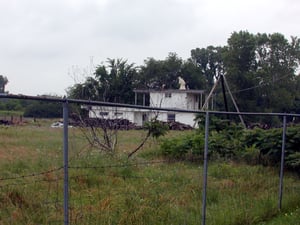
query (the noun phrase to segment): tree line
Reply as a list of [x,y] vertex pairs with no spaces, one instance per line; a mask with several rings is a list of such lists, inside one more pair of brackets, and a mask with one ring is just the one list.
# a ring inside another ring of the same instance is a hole
[[[178,76],[182,77],[189,89],[201,89],[209,92],[221,74],[225,76],[240,111],[257,112],[279,112],[300,113],[300,80],[299,76],[300,42],[299,38],[295,37],[287,38],[279,33],[268,34],[264,33],[253,34],[247,31],[240,31],[231,33],[225,46],[209,46],[205,48],[198,48],[192,49],[189,59],[183,59],[175,53],[171,53],[164,59],[147,58],[142,65],[137,65],[121,58],[117,59],[109,59],[95,67],[94,73],[86,77],[84,81],[68,88],[68,98],[97,100],[101,101],[134,104],[134,89],[179,89]],[[215,91],[215,110],[225,110],[221,87],[219,84]],[[8,108],[22,108],[26,107],[38,114],[37,105],[31,106],[27,104],[9,104]],[[4,88],[8,81],[6,77],[0,75],[0,90],[4,93]],[[230,100],[227,108],[231,111],[235,110]],[[6,108],[6,104],[2,102],[0,106],[2,110]],[[48,108],[44,104],[42,108]]]
[[[142,65],[138,66],[123,59],[108,59],[106,63],[102,63],[97,66],[93,75],[87,77],[84,82],[76,84],[68,89],[69,97],[75,98],[96,100],[110,102],[127,103],[131,104],[134,100],[134,89],[178,89],[178,75],[184,79],[189,89],[202,89],[209,92],[220,75],[225,75],[231,90],[241,111],[262,112],[300,112],[300,80],[298,74],[300,55],[300,39],[292,36],[289,41],[285,36],[279,33],[268,34],[264,33],[252,34],[247,31],[233,32],[224,46],[209,46],[205,48],[196,48],[191,50],[191,56],[184,60],[175,53],[170,53],[163,61],[152,58],[147,58]],[[224,109],[220,86],[216,90],[216,109],[220,110]],[[234,107],[229,105],[230,110],[234,111]]]

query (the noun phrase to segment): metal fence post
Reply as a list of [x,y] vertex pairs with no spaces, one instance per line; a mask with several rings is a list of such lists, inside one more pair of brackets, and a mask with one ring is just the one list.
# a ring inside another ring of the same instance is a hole
[[64,177],[64,225],[68,225],[69,223],[69,213],[68,209],[69,203],[69,191],[68,168],[68,102],[66,99],[63,104],[63,125],[64,123],[63,130],[63,157]]
[[206,202],[207,184],[207,179],[208,161],[208,146],[209,128],[209,112],[206,112],[205,121],[205,137],[204,154],[203,177],[203,181],[202,200],[202,225],[205,225],[206,221]]
[[279,195],[278,208],[280,211],[282,207],[282,203],[283,185],[284,167],[285,150],[286,134],[286,115],[284,115],[283,118],[283,123],[282,140],[281,158],[280,171],[280,176],[279,191]]

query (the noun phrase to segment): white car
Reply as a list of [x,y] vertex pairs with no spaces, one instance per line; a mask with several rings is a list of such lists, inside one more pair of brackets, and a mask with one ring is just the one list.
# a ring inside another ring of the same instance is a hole
[[[63,122],[55,122],[51,124],[51,128],[63,128],[64,126]],[[69,129],[70,128],[74,126],[68,125]]]
[[63,126],[64,126],[62,122],[55,122],[51,124],[51,128],[63,128]]

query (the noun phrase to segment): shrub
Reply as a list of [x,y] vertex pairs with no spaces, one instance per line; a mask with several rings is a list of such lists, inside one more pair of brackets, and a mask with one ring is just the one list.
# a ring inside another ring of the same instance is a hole
[[[264,130],[260,129],[256,129],[245,132],[244,139],[244,144],[245,148],[249,147],[254,146],[260,151],[260,163],[273,166],[279,164],[281,159],[282,139],[282,129],[278,128],[276,129]],[[289,168],[295,169],[300,161],[299,156],[300,150],[299,145],[300,147],[300,141],[299,126],[296,126],[287,128],[286,137],[285,151],[286,157],[286,166]]]
[[201,156],[203,155],[204,141],[204,135],[201,133],[196,133],[194,134],[186,135],[182,137],[178,137],[170,139],[166,139],[162,140],[161,147],[162,152],[164,156],[170,157],[176,159],[184,159],[188,158],[190,159]]
[[[209,156],[211,159],[218,158],[233,160],[242,160],[250,164],[261,164],[271,166],[275,166],[279,165],[281,159],[282,137],[282,128],[277,128],[266,130],[258,128],[251,130],[246,130],[238,125],[218,122],[216,127],[216,123],[212,125],[209,138]],[[198,132],[180,137],[162,140],[161,149],[164,155],[175,159],[198,158],[202,156],[204,147],[204,134],[203,129],[199,129]],[[300,168],[300,137],[299,126],[293,126],[287,128],[286,136],[285,155],[286,153],[285,164],[287,168],[298,172]]]

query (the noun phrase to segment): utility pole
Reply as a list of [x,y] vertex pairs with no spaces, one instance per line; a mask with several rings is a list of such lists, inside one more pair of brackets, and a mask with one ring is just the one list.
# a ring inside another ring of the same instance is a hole
[[224,82],[224,76],[221,74],[220,76],[222,88],[223,97],[225,106],[225,109],[228,113],[229,109],[228,111],[228,105],[225,91]]
[[[224,74],[220,74],[214,85],[211,90],[203,105],[201,110],[208,109],[208,103],[210,99],[218,84],[219,80],[221,80],[222,90],[225,107],[225,109],[228,113],[228,105],[226,96],[226,92],[225,89],[227,89],[227,91],[229,94],[236,110],[238,112],[240,112],[236,102],[231,92],[228,84]],[[246,126],[243,119],[241,115],[239,115],[240,120],[245,129],[246,127]]]

